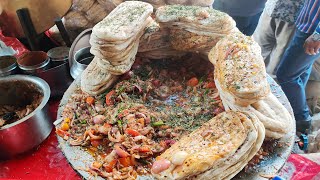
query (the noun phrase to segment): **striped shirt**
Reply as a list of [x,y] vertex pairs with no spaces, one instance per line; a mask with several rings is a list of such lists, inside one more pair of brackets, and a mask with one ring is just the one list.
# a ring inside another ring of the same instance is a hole
[[299,30],[305,33],[312,33],[316,31],[318,33],[320,33],[320,23],[319,25],[320,19],[320,0],[306,0],[302,9],[300,13],[296,22],[296,25]]

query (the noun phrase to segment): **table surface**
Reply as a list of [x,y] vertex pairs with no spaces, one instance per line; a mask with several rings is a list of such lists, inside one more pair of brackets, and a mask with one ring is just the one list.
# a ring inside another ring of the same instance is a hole
[[[58,147],[58,142],[55,133],[54,128],[49,136],[41,145],[34,149],[14,159],[5,161],[0,163],[0,178],[21,179],[41,179],[43,180],[48,179],[52,180],[69,179],[75,180],[82,179],[78,175],[69,164],[61,151]],[[50,116],[55,120],[56,118],[59,101],[50,101],[49,106],[50,112]]]

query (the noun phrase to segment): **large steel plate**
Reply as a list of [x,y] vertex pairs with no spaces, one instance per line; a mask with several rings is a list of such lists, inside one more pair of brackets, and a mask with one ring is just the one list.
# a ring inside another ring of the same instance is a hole
[[[264,158],[258,165],[247,172],[242,171],[233,179],[243,179],[248,180],[252,179],[256,180],[262,179],[266,179],[273,176],[277,174],[280,169],[282,168],[290,154],[294,144],[295,136],[295,121],[292,117],[293,124],[294,127],[291,127],[292,131],[278,141],[284,146],[275,146],[274,153]],[[69,146],[61,137],[57,136],[62,151],[69,162],[76,172],[85,179],[89,179],[93,176],[85,170],[89,167],[89,166],[95,159],[87,152],[78,146]],[[272,78],[268,76],[268,81],[270,85],[272,92],[278,99],[288,110],[293,118],[293,112],[289,102],[281,88]],[[79,77],[73,82],[65,93],[61,101],[58,111],[58,118],[61,117],[61,113],[64,107],[68,100],[75,90],[79,87],[80,83]],[[139,179],[153,179],[145,176],[143,177],[139,177]],[[96,179],[102,179],[104,178],[98,177]]]

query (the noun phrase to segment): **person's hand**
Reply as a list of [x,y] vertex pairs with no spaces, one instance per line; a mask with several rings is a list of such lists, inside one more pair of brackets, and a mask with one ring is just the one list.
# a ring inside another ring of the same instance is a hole
[[304,44],[305,52],[306,54],[311,55],[315,55],[319,53],[320,47],[320,34],[315,33],[311,35],[306,39],[306,40]]

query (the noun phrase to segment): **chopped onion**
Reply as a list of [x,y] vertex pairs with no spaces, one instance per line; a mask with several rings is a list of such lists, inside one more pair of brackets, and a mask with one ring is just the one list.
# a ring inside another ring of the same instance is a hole
[[166,170],[170,167],[171,163],[170,161],[165,159],[160,159],[162,160],[155,161],[152,166],[151,171],[156,174],[160,173]]
[[188,154],[187,152],[183,151],[179,151],[173,155],[172,158],[172,163],[175,165],[182,165],[185,159],[187,158]]

